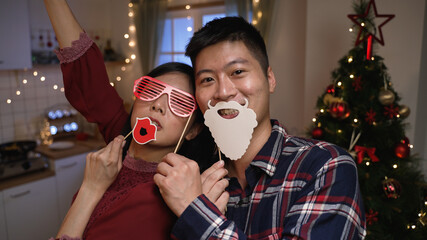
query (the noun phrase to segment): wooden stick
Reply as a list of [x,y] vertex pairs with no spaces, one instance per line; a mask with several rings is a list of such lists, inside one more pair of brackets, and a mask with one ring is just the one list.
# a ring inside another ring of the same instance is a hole
[[133,128],[124,138],[125,141],[127,137],[131,135],[130,134],[133,132]]
[[221,152],[218,146],[219,157],[219,161],[221,161]]
[[188,125],[191,119],[194,112],[189,116],[189,117],[183,131],[177,144],[174,151],[175,154],[178,150],[181,143],[183,137],[186,131]]

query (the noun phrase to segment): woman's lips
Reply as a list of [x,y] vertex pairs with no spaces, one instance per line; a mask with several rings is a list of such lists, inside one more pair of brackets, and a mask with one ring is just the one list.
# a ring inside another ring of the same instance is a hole
[[154,118],[150,117],[149,117],[153,125],[154,125],[157,127],[157,131],[158,130],[162,128],[162,126],[158,120]]

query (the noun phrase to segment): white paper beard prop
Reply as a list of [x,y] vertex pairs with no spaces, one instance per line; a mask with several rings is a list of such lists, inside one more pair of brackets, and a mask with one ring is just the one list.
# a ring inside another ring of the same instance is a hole
[[246,151],[252,137],[253,129],[257,126],[256,115],[252,109],[248,108],[248,100],[246,99],[246,103],[244,107],[235,101],[225,102],[218,102],[213,108],[210,104],[210,100],[208,103],[209,109],[204,113],[205,125],[208,126],[216,143],[220,149],[229,159],[234,160],[241,158]]

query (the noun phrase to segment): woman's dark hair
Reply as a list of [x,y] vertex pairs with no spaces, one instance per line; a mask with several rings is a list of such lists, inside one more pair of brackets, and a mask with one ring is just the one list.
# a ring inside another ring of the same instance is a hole
[[[211,135],[207,127],[203,125],[203,129],[193,140],[187,141],[184,139],[180,149],[179,149],[178,153],[188,158],[197,161],[201,171],[203,171],[213,164],[214,159],[213,155],[215,150],[215,144]],[[188,76],[192,87],[192,90],[195,91],[195,86],[194,71],[192,67],[186,64],[177,62],[170,62],[158,66],[148,73],[147,75],[154,78],[168,73],[175,72],[183,73]],[[131,122],[132,108],[127,121],[121,132],[123,136],[127,135],[132,129]],[[192,114],[195,118],[195,122],[204,124],[204,118],[199,108]],[[123,149],[123,160],[126,155],[130,145],[131,141],[127,141]],[[128,137],[131,139],[133,137],[132,134]]]

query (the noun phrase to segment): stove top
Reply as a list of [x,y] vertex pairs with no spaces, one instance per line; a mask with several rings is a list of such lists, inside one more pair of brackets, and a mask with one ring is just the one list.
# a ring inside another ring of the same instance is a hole
[[49,162],[47,158],[39,154],[34,154],[29,157],[29,158],[18,160],[6,162],[4,161],[0,163],[0,181],[5,179],[10,178],[37,171],[42,170],[49,168]]

